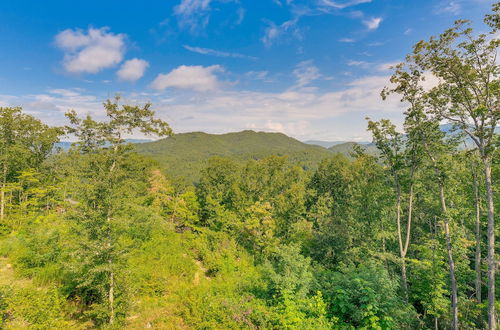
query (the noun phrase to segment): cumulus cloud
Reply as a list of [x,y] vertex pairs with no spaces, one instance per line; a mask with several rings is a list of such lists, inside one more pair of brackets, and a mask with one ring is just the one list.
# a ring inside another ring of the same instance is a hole
[[379,26],[383,19],[380,17],[374,17],[363,21],[364,25],[369,29],[367,30],[374,30],[378,29]]
[[217,65],[207,66],[209,67],[197,66],[190,66],[182,65],[166,74],[159,74],[152,83],[151,87],[157,90],[164,90],[168,88],[187,89],[202,92],[214,91],[220,88],[220,82],[215,73],[223,70],[221,66]]
[[145,70],[149,67],[149,63],[143,59],[134,58],[123,63],[120,69],[118,70],[117,75],[120,80],[131,81],[135,81],[141,78],[144,74]]
[[57,47],[64,51],[63,68],[70,73],[96,73],[104,69],[115,66],[121,62],[123,58],[125,50],[125,41],[126,35],[109,32],[109,28],[105,27],[101,28],[90,28],[86,31],[78,29],[66,29],[55,36],[55,43]]
[[218,57],[225,57],[240,58],[245,59],[256,60],[257,58],[253,56],[246,55],[237,53],[227,52],[212,49],[199,47],[195,47],[187,45],[182,46],[188,50],[192,52],[204,55],[210,55]]

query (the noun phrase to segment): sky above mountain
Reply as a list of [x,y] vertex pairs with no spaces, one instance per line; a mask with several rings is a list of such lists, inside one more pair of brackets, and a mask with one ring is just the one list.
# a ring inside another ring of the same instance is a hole
[[47,1],[5,0],[0,3],[0,106],[21,106],[28,112],[50,124],[61,125],[65,124],[64,112],[71,108],[82,114],[103,115],[102,102],[118,93],[129,103],[152,102],[159,116],[170,123],[175,132],[201,131],[219,133],[249,129],[281,132],[299,139],[344,140],[369,141],[365,117],[390,119],[400,124],[404,107],[394,98],[383,102],[378,94],[390,77],[390,66],[402,60],[416,42],[440,33],[459,18],[471,19],[478,32],[486,31],[481,19],[494,1],[484,0],[222,0],[81,1],[53,0]]

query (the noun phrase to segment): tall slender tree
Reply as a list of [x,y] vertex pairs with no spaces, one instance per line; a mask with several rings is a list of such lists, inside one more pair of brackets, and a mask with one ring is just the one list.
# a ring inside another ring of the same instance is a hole
[[162,136],[168,136],[173,133],[167,123],[155,118],[155,114],[149,103],[142,106],[120,105],[120,98],[116,97],[113,101],[109,100],[104,103],[104,107],[108,120],[99,122],[94,120],[90,115],[82,119],[73,110],[67,113],[70,123],[67,127],[67,133],[75,136],[78,140],[74,147],[74,152],[84,156],[81,179],[83,183],[83,192],[77,212],[76,217],[82,227],[83,241],[81,247],[81,256],[82,264],[87,265],[81,278],[91,291],[104,292],[101,296],[107,298],[107,315],[109,324],[113,324],[116,318],[115,303],[116,281],[116,272],[120,254],[117,245],[118,235],[116,230],[120,205],[119,196],[120,186],[128,176],[124,167],[131,146],[125,143],[123,135],[138,130],[144,134]]

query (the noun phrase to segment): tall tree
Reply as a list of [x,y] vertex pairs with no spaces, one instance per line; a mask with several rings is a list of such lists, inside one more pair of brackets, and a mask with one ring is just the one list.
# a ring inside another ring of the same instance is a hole
[[137,130],[144,134],[162,136],[168,136],[173,133],[167,123],[155,118],[155,114],[149,103],[142,106],[121,105],[117,96],[113,101],[109,100],[104,103],[104,107],[108,120],[99,122],[95,120],[89,115],[82,119],[73,110],[67,113],[70,123],[67,127],[67,133],[74,135],[78,140],[74,148],[74,152],[84,156],[81,180],[83,180],[83,191],[76,217],[83,229],[84,239],[81,252],[83,262],[88,265],[82,277],[84,282],[99,286],[96,291],[104,291],[107,299],[107,315],[109,324],[113,324],[116,316],[115,306],[116,272],[118,260],[120,254],[116,245],[119,238],[116,233],[117,219],[120,209],[120,186],[128,176],[125,167],[131,146],[126,144],[123,135]]
[[[377,122],[369,120],[368,128],[372,133],[374,141],[381,153],[384,161],[392,177],[394,187],[396,202],[395,207],[398,242],[400,254],[402,278],[402,286],[406,300],[408,300],[408,291],[406,261],[411,235],[414,192],[414,176],[418,165],[417,150],[412,146],[406,148],[403,136],[389,120],[384,119]],[[403,235],[402,226],[402,186],[405,174],[404,169],[410,170],[407,177],[409,183],[408,206],[408,218],[406,224],[406,235]]]
[[427,94],[421,84],[425,79],[423,73],[418,70],[415,66],[411,64],[406,68],[402,63],[395,67],[395,72],[391,78],[392,88],[385,88],[382,93],[383,99],[390,93],[397,93],[401,95],[401,102],[409,103],[409,107],[405,114],[405,130],[407,133],[407,145],[411,146],[422,158],[425,154],[429,160],[437,182],[439,190],[439,200],[440,202],[447,248],[450,279],[451,284],[452,316],[452,329],[459,329],[458,318],[458,292],[453,255],[448,210],[446,199],[445,187],[446,175],[446,164],[443,160],[447,153],[454,149],[454,146],[444,141],[445,135],[439,128],[439,122],[429,117],[424,113]]
[[488,15],[485,20],[492,28],[489,35],[483,34],[475,35],[468,21],[457,21],[454,26],[437,37],[433,37],[426,41],[421,41],[414,46],[413,53],[405,59],[422,73],[429,73],[438,78],[439,82],[427,94],[425,111],[437,121],[446,120],[453,124],[468,135],[478,149],[483,165],[485,182],[488,217],[488,323],[490,329],[496,329],[495,294],[495,240],[494,207],[492,173],[492,158],[497,146],[498,135],[495,131],[500,115],[499,97],[500,93],[499,66],[497,60],[497,50],[500,40],[494,36],[499,27],[498,22],[500,8],[498,3],[494,5],[492,14]]

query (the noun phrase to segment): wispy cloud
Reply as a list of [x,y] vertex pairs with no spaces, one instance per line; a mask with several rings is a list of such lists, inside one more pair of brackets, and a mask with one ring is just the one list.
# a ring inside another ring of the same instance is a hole
[[365,68],[369,67],[371,64],[371,63],[364,61],[349,60],[347,63],[348,66],[355,66]]
[[239,58],[253,60],[257,60],[257,57],[242,54],[238,53],[228,52],[221,51],[208,48],[197,47],[186,45],[182,46],[188,50],[192,52],[205,55],[209,55],[219,57],[226,57]]
[[86,31],[79,29],[74,30],[70,29],[65,30],[56,35],[55,39],[55,43],[57,47],[64,51],[63,68],[70,73],[96,73],[104,69],[115,66],[122,61],[125,51],[125,34],[116,34],[109,32],[109,28],[104,27],[102,28],[90,28]]
[[350,38],[343,38],[339,39],[339,42],[346,43],[354,43],[355,41],[354,39]]
[[434,13],[439,14],[441,14],[446,13],[444,14],[458,15],[461,13],[462,9],[462,1],[460,0],[443,0],[445,1],[440,1],[438,5],[434,8]]
[[322,77],[319,69],[314,65],[312,60],[308,60],[299,63],[293,71],[293,74],[297,79],[296,83],[294,87],[297,88],[302,88],[308,86],[312,82]]
[[378,71],[382,71],[380,72],[387,71],[391,71],[393,67],[394,67],[400,63],[400,61],[395,61],[393,62],[389,62],[380,64],[376,67]]
[[319,3],[324,6],[330,7],[338,9],[342,9],[353,6],[365,3],[369,3],[373,1],[371,0],[357,0],[341,1],[321,0]]
[[182,28],[187,27],[193,32],[201,28],[205,28],[209,21],[209,16],[210,4],[213,0],[182,0],[179,5],[174,8],[174,14],[177,16],[179,24]]
[[245,74],[246,78],[247,77],[254,80],[260,80],[266,82],[270,82],[274,81],[269,77],[269,72],[267,71],[250,71]]
[[[210,20],[210,15],[212,11],[212,4],[216,2],[227,3],[233,2],[239,4],[239,0],[182,0],[178,5],[174,7],[174,14],[176,15],[179,26],[184,29],[185,28],[189,29],[193,33],[197,33],[206,28]],[[245,10],[240,7],[236,12],[236,25],[240,24],[243,20],[245,16]]]
[[301,39],[302,35],[299,28],[296,26],[299,20],[299,16],[298,16],[281,24],[277,25],[271,21],[267,21],[268,25],[261,40],[267,47],[271,46],[287,33],[291,33],[295,37]]

